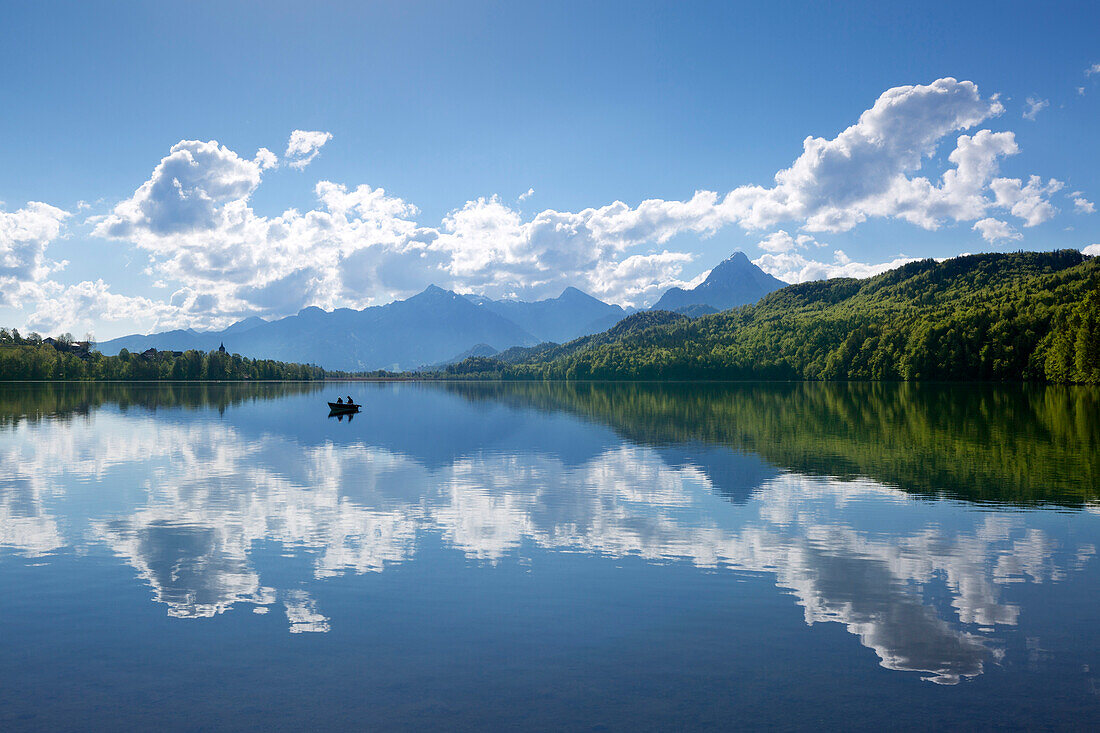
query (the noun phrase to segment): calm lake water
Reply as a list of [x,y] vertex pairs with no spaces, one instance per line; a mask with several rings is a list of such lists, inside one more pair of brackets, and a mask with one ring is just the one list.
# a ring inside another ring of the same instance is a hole
[[[369,728],[566,729],[903,727],[1096,728],[1100,719],[1100,391],[1082,388],[877,385],[330,384],[320,385],[10,385],[0,387],[0,724],[4,730]],[[328,418],[325,400],[351,393],[366,409],[352,420]]]

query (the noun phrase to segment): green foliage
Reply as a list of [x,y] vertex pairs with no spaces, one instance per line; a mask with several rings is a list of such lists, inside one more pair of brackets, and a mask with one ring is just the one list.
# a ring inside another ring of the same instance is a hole
[[454,364],[448,364],[443,371],[449,376],[458,376],[485,375],[492,374],[500,362],[496,359],[489,357],[471,357]]
[[1046,381],[1060,383],[1100,383],[1100,258],[1087,258],[1074,249],[1054,252],[973,255],[940,262],[929,260],[915,262],[866,280],[838,279],[793,285],[774,292],[753,305],[693,319],[662,312],[636,314],[647,318],[560,346],[544,345],[528,350],[510,350],[494,360],[479,361],[475,370],[459,363],[452,374],[516,379],[709,380],[755,380]]

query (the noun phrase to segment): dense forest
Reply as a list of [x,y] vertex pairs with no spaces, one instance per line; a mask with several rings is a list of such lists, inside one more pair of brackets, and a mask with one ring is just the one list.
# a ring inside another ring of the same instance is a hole
[[[442,387],[471,401],[503,403],[519,408],[569,412],[608,426],[631,442],[657,448],[715,445],[758,455],[778,468],[806,475],[852,479],[864,477],[919,495],[946,496],[974,501],[1080,505],[1100,497],[1100,388],[1026,384],[1006,386],[860,382],[838,383],[723,384],[552,382],[471,383],[447,382]],[[717,487],[722,477],[711,475]]]
[[1059,383],[1100,383],[1100,258],[1090,258],[1073,249],[1053,252],[971,255],[943,261],[920,260],[868,279],[839,278],[793,285],[771,293],[756,304],[696,318],[653,311],[636,314],[609,331],[561,345],[548,344],[528,349],[511,349],[495,357],[471,359],[448,366],[443,376],[471,378],[537,379],[858,380],[1033,381]]
[[123,350],[116,356],[106,356],[90,347],[88,342],[75,342],[68,333],[56,339],[43,339],[36,334],[23,338],[16,329],[0,329],[0,381],[33,380],[122,380],[126,381],[165,380],[316,380],[346,375],[325,370],[317,366],[247,358],[221,351],[203,352],[193,350],[181,352],[151,350],[140,354]]

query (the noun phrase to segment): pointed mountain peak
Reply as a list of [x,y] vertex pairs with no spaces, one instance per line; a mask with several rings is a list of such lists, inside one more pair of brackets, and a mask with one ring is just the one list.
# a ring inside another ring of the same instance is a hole
[[745,253],[738,251],[717,265],[708,275],[704,282],[714,282],[718,280],[726,280],[730,278],[762,278],[766,281],[774,280],[750,260]]
[[565,288],[559,296],[557,300],[573,300],[571,301],[581,300],[585,301],[596,300],[594,297],[575,287],[571,286]]
[[751,268],[755,267],[744,252],[740,251],[736,251],[729,257],[714,268],[715,270],[722,269],[738,269]]
[[471,301],[461,296],[450,290],[445,289],[433,284],[431,284],[419,293],[408,298],[402,301],[395,301],[389,305],[395,305],[399,303],[411,303],[432,305],[455,301],[460,301],[467,304],[472,305]]
[[266,320],[257,316],[252,316],[236,322],[227,328],[223,330],[223,333],[237,333],[250,330],[259,326],[268,324]]
[[733,307],[754,302],[767,293],[787,285],[765,272],[752,262],[744,252],[736,251],[731,256],[714,267],[701,284],[690,290],[672,288],[663,295],[654,308],[672,310],[694,305],[705,305],[720,311]]
[[409,301],[416,300],[426,300],[457,299],[462,297],[452,291],[440,287],[434,284],[431,284],[419,293],[408,298]]

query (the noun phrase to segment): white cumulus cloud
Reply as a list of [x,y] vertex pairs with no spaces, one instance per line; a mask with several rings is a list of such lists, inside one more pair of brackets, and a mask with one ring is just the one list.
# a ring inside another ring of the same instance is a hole
[[1034,121],[1039,112],[1049,106],[1049,101],[1038,97],[1027,97],[1025,109],[1022,114],[1022,118]]
[[1057,209],[1050,202],[1050,197],[1065,185],[1056,179],[1051,179],[1045,183],[1037,176],[1032,175],[1025,185],[1020,179],[999,178],[992,181],[991,186],[994,192],[998,206],[1009,209],[1012,215],[1024,220],[1024,227],[1032,227],[1047,221],[1057,213]]
[[858,122],[830,140],[810,136],[803,142],[804,152],[791,167],[775,174],[776,187],[768,189],[746,185],[731,192],[723,203],[726,210],[745,228],[760,229],[785,221],[800,221],[808,231],[845,231],[870,217],[896,217],[933,229],[941,216],[921,205],[932,186],[926,178],[909,179],[907,175],[919,170],[945,135],[971,127],[1003,112],[1003,105],[995,98],[983,99],[974,83],[945,77],[929,85],[896,87],[883,93],[872,107],[861,115]]
[[119,203],[109,215],[96,221],[95,235],[116,238],[131,238],[149,242],[183,233],[218,230],[226,224],[226,210],[246,200],[261,182],[261,163],[241,158],[234,152],[214,141],[207,142],[186,140],[174,145],[167,156],[156,166],[151,177],[137,189],[132,197]]
[[124,321],[145,321],[155,328],[173,328],[191,325],[185,313],[173,305],[141,297],[133,297],[111,292],[110,287],[99,278],[95,281],[85,281],[69,286],[64,286],[52,281],[42,284],[38,293],[37,307],[27,321],[28,327],[47,333],[55,333],[66,330],[78,333],[94,330],[97,324],[104,322]]
[[1079,191],[1075,191],[1068,195],[1073,202],[1075,212],[1081,214],[1090,214],[1095,212],[1095,205],[1085,197],[1083,192]]
[[878,263],[869,263],[853,261],[842,250],[838,249],[833,252],[833,262],[825,262],[811,259],[798,252],[770,253],[753,260],[754,264],[775,277],[790,283],[797,283],[839,277],[865,278],[885,272],[917,259],[900,256],[889,261]]
[[1000,240],[1017,240],[1022,239],[1022,235],[1011,227],[1007,222],[989,217],[976,222],[972,228],[974,231],[978,231],[985,240],[991,243]]
[[321,131],[294,130],[291,134],[284,156],[290,167],[297,169],[303,169],[319,154],[320,150],[332,137],[332,133]]
[[689,286],[693,284],[679,279],[682,267],[694,259],[690,254],[665,250],[659,253],[643,255],[633,255],[619,261],[610,260],[600,263],[594,272],[590,274],[585,283],[589,291],[600,298],[621,303],[654,303],[668,288]]
[[[699,212],[714,212],[712,199],[699,194],[687,202],[646,201],[633,209],[621,202],[573,213],[545,209],[528,222],[496,197],[477,199],[452,212],[444,220],[432,248],[448,257],[444,269],[467,289],[499,292],[522,284],[528,292],[549,291],[576,283],[621,302],[631,302],[626,292],[636,292],[635,286],[624,284],[620,291],[605,278],[612,272],[628,272],[617,267],[625,261],[627,249],[650,242],[663,243],[684,230],[705,233],[718,227]],[[645,261],[668,267],[661,275],[661,281],[670,281],[690,255],[673,258],[658,255]]]
[[278,163],[278,157],[271,151],[265,147],[261,147],[254,158],[254,162],[260,166],[261,170],[267,170],[277,167]]
[[0,211],[0,306],[19,306],[25,297],[34,293],[33,286],[64,265],[46,258],[46,250],[49,244],[60,236],[63,222],[72,214],[59,208],[40,202],[28,202],[24,207],[12,212]]
[[813,236],[804,234],[795,236],[784,230],[779,230],[768,235],[756,245],[760,248],[772,254],[779,254],[807,248],[812,245],[817,247],[826,246],[818,242]]
[[95,235],[130,241],[150,255],[152,270],[160,279],[175,282],[203,296],[197,303],[210,306],[204,314],[201,308],[191,308],[195,318],[218,316],[229,318],[258,312],[287,313],[311,303],[331,306],[343,302],[357,304],[371,296],[346,296],[341,267],[342,262],[360,250],[385,249],[388,254],[405,254],[415,265],[417,244],[409,242],[419,229],[409,218],[417,212],[412,205],[365,185],[352,190],[322,180],[314,189],[321,207],[303,214],[292,208],[275,217],[258,216],[248,203],[262,176],[262,162],[246,160],[216,142],[184,141],[176,145],[131,198],[119,203],[111,214],[96,222]]

